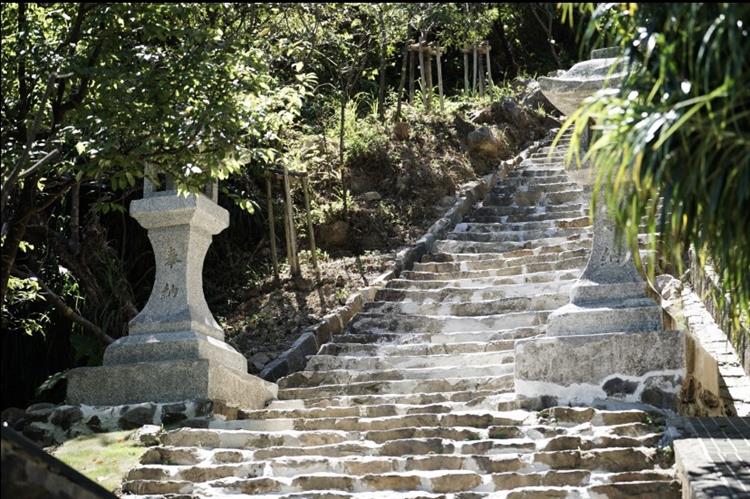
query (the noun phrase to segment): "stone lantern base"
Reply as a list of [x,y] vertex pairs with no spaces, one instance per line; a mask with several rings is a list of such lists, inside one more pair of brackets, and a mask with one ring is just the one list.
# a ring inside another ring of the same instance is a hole
[[180,195],[173,191],[153,192],[144,184],[145,198],[132,201],[129,212],[147,230],[154,251],[156,273],[151,295],[143,310],[130,323],[129,334],[108,346],[104,353],[103,366],[75,369],[69,372],[67,402],[71,404],[106,405],[176,402],[193,399],[207,399],[243,409],[258,409],[277,396],[278,386],[247,373],[247,362],[244,356],[224,341],[224,333],[211,314],[203,293],[202,271],[204,258],[214,236],[229,226],[229,214],[213,200],[201,194]]
[[685,335],[679,331],[660,331],[638,332],[628,332],[545,337],[517,341],[515,345],[515,391],[519,396],[529,398],[553,396],[556,404],[580,404],[587,405],[607,399],[636,403],[643,403],[676,411],[682,382],[686,375],[685,350]]
[[219,363],[203,359],[137,363],[72,369],[68,374],[67,402],[71,404],[106,405],[120,405],[147,402],[176,402],[194,399],[206,399],[246,409],[259,409],[264,407],[267,401],[276,398],[278,386],[254,376],[225,366]]

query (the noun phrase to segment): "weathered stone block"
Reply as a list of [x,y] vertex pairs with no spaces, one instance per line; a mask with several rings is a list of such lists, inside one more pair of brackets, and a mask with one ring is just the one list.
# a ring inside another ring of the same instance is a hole
[[249,409],[260,408],[269,400],[276,397],[277,391],[276,385],[251,375],[205,360],[179,360],[174,361],[139,363],[123,365],[72,369],[68,375],[68,402],[72,404],[84,403],[92,405],[114,405],[140,403],[145,401],[162,402],[177,402],[190,399],[202,398],[230,402]]
[[545,395],[554,395],[560,404],[571,403],[589,404],[598,399],[615,398],[632,402],[642,402],[674,408],[675,396],[685,375],[685,335],[678,331],[653,331],[537,338],[517,341],[515,347],[515,387],[518,394],[525,397],[534,397]]

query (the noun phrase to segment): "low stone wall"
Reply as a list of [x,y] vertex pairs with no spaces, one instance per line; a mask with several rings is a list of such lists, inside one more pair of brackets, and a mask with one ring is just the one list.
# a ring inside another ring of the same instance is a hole
[[344,305],[335,309],[324,317],[316,324],[305,329],[299,338],[290,348],[264,367],[258,376],[269,381],[275,381],[291,373],[305,369],[307,357],[317,353],[321,346],[329,341],[333,335],[343,332],[353,317],[362,310],[365,303],[374,300],[377,291],[385,286],[390,280],[398,277],[403,270],[410,270],[415,262],[419,261],[422,256],[430,252],[435,242],[441,238],[469,212],[475,203],[482,200],[491,189],[499,178],[503,177],[516,165],[548,142],[549,138],[534,142],[513,158],[502,162],[496,172],[487,175],[478,180],[462,185],[455,203],[428,229],[426,233],[411,246],[397,253],[396,259],[391,268],[376,278],[370,285],[350,295]]
[[750,416],[750,378],[746,374],[727,336],[716,323],[690,284],[665,274],[656,277],[656,286],[665,314],[674,328],[685,332],[685,351],[686,375],[680,395],[678,413],[687,416]]
[[733,319],[727,300],[721,286],[720,280],[711,263],[702,267],[692,246],[689,253],[690,267],[690,283],[710,314],[723,332],[727,335],[735,350],[746,373],[750,376],[750,331],[747,324],[742,324]]
[[27,438],[44,447],[52,446],[81,435],[134,429],[146,425],[190,425],[200,420],[215,417],[230,419],[236,419],[237,408],[223,406],[210,400],[189,400],[175,403],[147,403],[113,406],[65,405],[58,406],[48,403],[40,403],[29,406],[26,410],[14,409],[3,411],[2,422],[12,429],[21,433]]

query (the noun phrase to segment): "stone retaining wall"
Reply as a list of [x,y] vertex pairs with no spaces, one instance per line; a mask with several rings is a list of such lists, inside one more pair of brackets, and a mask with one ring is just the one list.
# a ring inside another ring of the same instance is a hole
[[3,411],[2,422],[32,441],[44,447],[52,446],[81,435],[134,429],[147,425],[190,425],[200,420],[215,417],[230,419],[236,419],[237,409],[206,400],[187,400],[182,402],[172,403],[147,403],[113,406],[63,405],[58,406],[50,403],[39,403],[29,406],[26,410],[12,409]]
[[512,159],[501,162],[497,171],[478,180],[464,184],[459,189],[459,194],[454,204],[428,229],[426,233],[411,246],[398,252],[395,260],[390,269],[379,276],[367,287],[363,288],[349,296],[344,306],[335,309],[324,317],[316,324],[305,329],[297,340],[290,348],[264,367],[259,376],[268,381],[275,381],[291,373],[304,369],[308,356],[313,355],[336,334],[343,332],[353,317],[362,310],[365,303],[373,300],[377,291],[386,285],[388,281],[398,277],[403,270],[410,270],[415,262],[419,261],[422,256],[430,252],[435,242],[441,238],[471,210],[474,204],[482,200],[491,189],[499,178],[503,177],[518,164],[549,141],[549,137],[535,142]]
[[701,265],[692,246],[689,253],[690,267],[690,281],[694,290],[720,328],[727,336],[733,345],[746,373],[750,376],[750,331],[747,324],[742,324],[732,317],[730,307],[721,286],[720,280],[712,264]]

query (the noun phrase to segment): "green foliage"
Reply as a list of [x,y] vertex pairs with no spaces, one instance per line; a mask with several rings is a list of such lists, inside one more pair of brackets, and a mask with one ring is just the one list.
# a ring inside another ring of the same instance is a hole
[[49,313],[45,311],[38,311],[37,302],[44,301],[44,297],[40,294],[41,289],[36,279],[30,278],[19,278],[11,276],[8,285],[8,292],[5,300],[2,305],[2,319],[4,327],[8,331],[18,331],[29,335],[44,334],[44,327],[50,323]]
[[[620,89],[602,91],[588,100],[566,123],[563,130],[576,121],[573,150],[586,121],[593,120],[596,124],[588,157],[598,168],[598,184],[606,186],[606,201],[615,214],[618,223],[635,249],[640,218],[645,215],[650,232],[660,231],[664,250],[674,265],[681,269],[688,245],[694,244],[701,258],[711,257],[719,270],[724,288],[732,297],[736,318],[743,314],[747,317],[750,294],[750,176],[750,113],[746,104],[750,101],[750,68],[747,55],[750,51],[750,37],[745,24],[750,17],[750,7],[746,4],[610,4],[596,9],[584,5],[593,15],[585,35],[594,36],[600,28],[627,52],[628,77]],[[654,272],[653,258],[648,265],[650,274]],[[661,196],[664,201],[661,211],[657,202]]]

